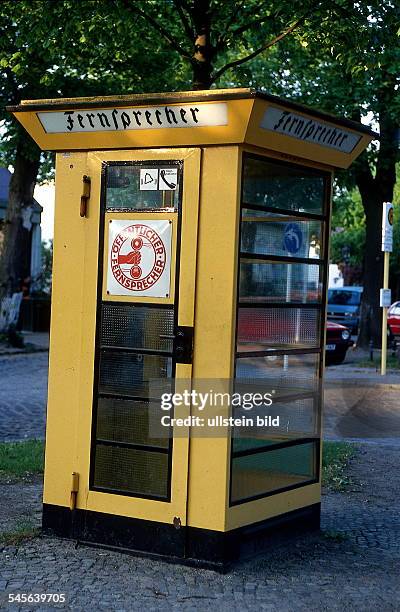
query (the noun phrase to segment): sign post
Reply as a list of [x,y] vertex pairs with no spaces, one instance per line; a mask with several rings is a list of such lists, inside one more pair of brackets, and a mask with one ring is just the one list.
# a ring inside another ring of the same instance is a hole
[[382,226],[382,250],[384,253],[384,263],[383,288],[380,293],[380,304],[382,308],[382,340],[381,363],[381,375],[386,375],[387,349],[387,316],[388,306],[390,306],[391,297],[389,291],[389,259],[393,246],[393,203],[385,202],[383,203]]

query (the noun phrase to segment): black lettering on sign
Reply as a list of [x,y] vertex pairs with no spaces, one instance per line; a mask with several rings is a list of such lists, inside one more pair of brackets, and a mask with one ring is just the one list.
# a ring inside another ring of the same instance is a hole
[[286,117],[291,114],[287,111],[283,111],[280,118],[279,119],[278,123],[275,124],[273,128],[275,130],[277,130],[282,124],[285,118]]
[[67,111],[63,114],[67,116],[67,128],[70,132],[73,128],[74,124],[73,118],[72,120],[72,115],[74,115],[74,112],[72,111]]
[[138,116],[142,114],[141,111],[132,111],[133,116],[134,115],[136,122],[138,126],[141,126],[141,123],[139,119],[138,120]]
[[171,117],[173,121],[176,125],[178,123],[175,115],[174,111],[167,107],[165,107],[165,113],[167,120],[170,125],[172,124]]
[[155,113],[157,121],[159,125],[162,125],[162,122],[160,118],[161,116],[161,111],[157,109],[156,111],[155,109]]
[[195,114],[200,112],[198,108],[190,108],[190,111],[192,115],[193,119],[196,122],[194,123],[198,123],[198,120]]
[[126,112],[122,112],[121,114],[121,118],[122,124],[125,130],[131,124],[131,120],[129,116]]
[[95,126],[92,120],[95,116],[93,113],[86,113],[86,117],[88,118],[89,123],[92,128],[96,127]]
[[80,127],[85,128],[85,126],[83,122],[83,117],[82,115],[78,113],[77,116],[78,122],[80,126]]
[[[336,148],[342,148],[344,142],[348,139],[349,135],[339,128],[329,127],[312,119],[308,119],[297,116],[288,111],[277,111],[280,113],[277,119],[273,116],[271,125],[261,126],[284,134],[292,135],[302,140],[324,144]],[[273,109],[276,111],[279,109]]]
[[112,114],[112,118],[114,123],[115,129],[118,130],[118,123],[116,117],[119,111],[115,109],[114,109],[111,114]]
[[111,127],[107,116],[104,112],[98,112],[97,115],[100,121],[102,127]]
[[145,111],[145,116],[147,121],[149,125],[152,125],[152,123],[150,119],[151,115],[151,112],[149,111]]

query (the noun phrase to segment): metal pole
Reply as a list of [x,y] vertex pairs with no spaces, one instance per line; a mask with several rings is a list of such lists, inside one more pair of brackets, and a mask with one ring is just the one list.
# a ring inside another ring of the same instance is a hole
[[[387,349],[387,314],[388,308],[383,306],[382,313],[382,341],[381,364],[381,375],[386,375]],[[390,253],[386,250],[384,253],[384,266],[383,285],[383,289],[389,289],[389,259]]]

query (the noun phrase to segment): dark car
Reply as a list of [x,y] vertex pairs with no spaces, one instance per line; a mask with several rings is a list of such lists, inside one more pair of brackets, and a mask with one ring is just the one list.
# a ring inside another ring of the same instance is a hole
[[328,295],[327,316],[328,320],[344,325],[350,329],[352,334],[358,333],[360,313],[360,307],[363,288],[355,286],[346,286],[344,287],[328,289]]
[[346,327],[340,324],[329,321],[327,321],[326,332],[326,343],[325,364],[328,365],[340,364],[344,361],[346,354],[348,348],[353,345],[350,335],[350,330]]

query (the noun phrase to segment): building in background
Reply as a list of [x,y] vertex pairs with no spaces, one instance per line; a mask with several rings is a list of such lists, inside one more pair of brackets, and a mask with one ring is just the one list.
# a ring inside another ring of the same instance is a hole
[[[29,257],[26,268],[26,275],[30,280],[28,284],[30,294],[40,290],[41,277],[42,273],[41,248],[41,214],[43,210],[39,203],[33,197],[31,205],[27,208],[23,218],[23,224],[29,233],[30,248],[28,249]],[[0,245],[2,241],[2,224],[5,220],[8,203],[9,185],[12,174],[7,168],[0,167]]]

